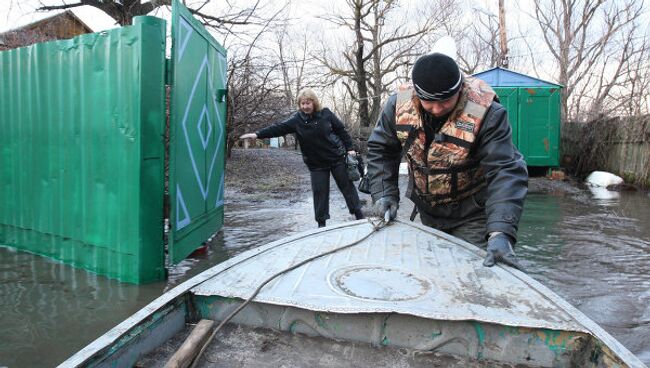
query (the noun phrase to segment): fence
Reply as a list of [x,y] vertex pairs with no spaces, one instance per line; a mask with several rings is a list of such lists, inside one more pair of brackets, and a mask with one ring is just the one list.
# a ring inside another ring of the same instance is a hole
[[614,173],[624,178],[627,183],[639,185],[646,188],[650,187],[650,115],[627,118],[614,118],[598,120],[588,123],[565,123],[562,129],[563,165],[579,176],[584,176],[595,170],[602,170]]
[[[205,60],[198,68],[173,56],[170,62],[165,61],[166,37],[165,21],[152,17],[136,17],[132,26],[0,52],[0,223],[0,244],[46,256],[122,281],[140,283],[163,279],[165,275],[165,251],[173,262],[180,261],[223,225],[223,175],[225,160],[225,52],[178,1],[173,1],[172,42],[178,55],[196,49],[185,60]],[[170,234],[169,249],[165,249],[163,227],[165,141],[166,75],[172,75],[171,129],[170,180],[175,187],[170,207],[172,228]],[[195,73],[185,78],[182,73],[193,68]],[[186,198],[177,197],[182,187]],[[171,66],[176,73],[168,73],[166,65]]]

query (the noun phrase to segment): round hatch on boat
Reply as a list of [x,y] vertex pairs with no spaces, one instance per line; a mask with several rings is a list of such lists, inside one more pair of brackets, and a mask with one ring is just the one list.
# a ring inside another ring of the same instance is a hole
[[336,291],[352,297],[371,300],[394,301],[404,301],[418,298],[427,293],[431,288],[430,282],[407,271],[383,266],[377,266],[365,265],[363,266],[355,266],[339,269],[330,274],[330,284]]

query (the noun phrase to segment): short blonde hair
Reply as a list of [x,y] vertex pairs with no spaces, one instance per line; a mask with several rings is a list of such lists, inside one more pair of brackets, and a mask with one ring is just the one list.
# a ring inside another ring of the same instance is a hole
[[322,110],[322,108],[319,100],[316,94],[312,89],[308,88],[304,88],[298,93],[297,100],[298,107],[300,110],[300,104],[301,100],[306,99],[307,99],[311,100],[314,106],[314,111],[318,112]]

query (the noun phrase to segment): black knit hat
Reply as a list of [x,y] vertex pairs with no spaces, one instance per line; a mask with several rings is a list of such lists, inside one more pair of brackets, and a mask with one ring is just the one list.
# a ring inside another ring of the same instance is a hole
[[462,83],[462,75],[458,66],[454,60],[448,56],[440,53],[433,53],[419,57],[412,69],[412,79],[417,96],[423,100],[430,101],[445,100],[451,97],[460,90]]

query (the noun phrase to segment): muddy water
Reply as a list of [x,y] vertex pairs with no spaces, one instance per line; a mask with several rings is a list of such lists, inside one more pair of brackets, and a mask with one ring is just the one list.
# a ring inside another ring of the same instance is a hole
[[521,223],[519,255],[524,259],[530,275],[553,290],[599,324],[648,365],[650,361],[650,200],[646,193],[621,193],[618,198],[597,199],[589,189],[577,191],[552,191],[532,192],[527,199],[524,218]]
[[[226,206],[226,226],[205,252],[185,261],[170,271],[169,282],[138,286],[123,284],[32,255],[0,247],[0,367],[45,367],[57,364],[168,289],[207,268],[245,250],[294,233],[315,228],[308,183],[303,189],[285,198],[267,200],[252,199],[230,191]],[[650,222],[650,197],[642,193],[621,193],[619,198],[598,199],[586,188],[542,180],[531,182],[531,190],[520,227],[520,239],[517,250],[530,275],[539,280],[593,319],[650,366]],[[351,220],[339,192],[333,189],[330,224]],[[406,220],[411,209],[404,200],[398,216]]]

